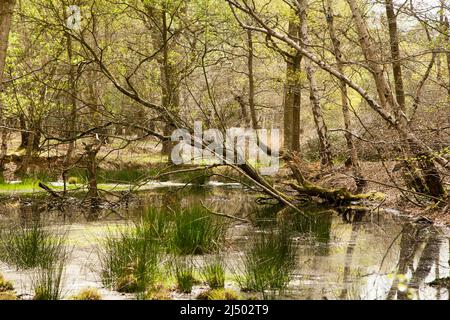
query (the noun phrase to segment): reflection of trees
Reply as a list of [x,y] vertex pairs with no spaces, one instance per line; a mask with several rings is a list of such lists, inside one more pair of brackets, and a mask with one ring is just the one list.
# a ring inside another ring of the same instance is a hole
[[351,271],[354,250],[356,245],[356,241],[358,236],[361,222],[366,213],[366,210],[346,210],[342,214],[343,219],[347,222],[352,223],[352,229],[350,239],[347,248],[346,252],[343,279],[344,288],[342,290],[340,296],[341,299],[344,299],[348,298],[348,288]]
[[[408,299],[408,292],[405,290],[400,290],[399,285],[400,281],[398,275],[405,275],[411,272],[412,276],[410,282],[410,289],[418,290],[421,285],[429,274],[435,262],[435,258],[439,259],[441,242],[436,233],[431,230],[429,226],[409,223],[404,226],[402,232],[402,236],[400,244],[400,254],[397,273],[386,299],[396,299],[403,300]],[[422,251],[416,268],[414,268],[414,261],[420,250],[419,249],[424,242],[425,246]]]
[[19,222],[21,227],[27,227],[30,223],[33,224],[39,224],[41,221],[41,214],[44,210],[44,209],[39,201],[20,201],[19,208]]

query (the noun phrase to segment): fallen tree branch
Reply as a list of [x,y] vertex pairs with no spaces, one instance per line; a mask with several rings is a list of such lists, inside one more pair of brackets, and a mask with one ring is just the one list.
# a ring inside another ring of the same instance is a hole
[[368,200],[372,201],[386,198],[384,194],[378,192],[374,192],[363,194],[353,194],[344,188],[338,189],[329,189],[325,188],[306,182],[301,186],[297,184],[292,183],[288,184],[301,195],[305,195],[314,197],[318,197],[324,200],[330,204],[338,204],[340,205],[352,202],[358,202],[364,200]]
[[203,204],[205,203],[201,202],[202,207],[206,209],[208,212],[214,215],[231,219],[246,223],[250,223],[250,221],[246,219],[237,217],[235,216],[230,215],[221,213],[218,213],[213,211],[205,205]]

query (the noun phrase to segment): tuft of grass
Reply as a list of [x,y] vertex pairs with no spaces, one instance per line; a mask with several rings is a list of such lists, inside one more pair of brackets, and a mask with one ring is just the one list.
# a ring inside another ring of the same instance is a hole
[[146,291],[142,298],[144,300],[171,300],[171,297],[170,290],[166,285],[162,284],[155,284]]
[[19,269],[24,270],[30,269],[38,267],[45,268],[52,265],[56,262],[65,259],[67,252],[65,245],[65,235],[56,235],[45,229],[38,223],[34,223],[31,227],[14,226],[0,231],[0,260]]
[[144,292],[148,285],[152,284],[157,275],[158,269],[158,264],[159,244],[155,236],[154,229],[144,225],[137,225],[139,226],[121,230],[116,233],[111,233],[107,236],[104,246],[100,247],[99,255],[101,266],[101,270],[102,280],[105,285],[114,289],[120,292]]
[[13,284],[9,281],[5,280],[5,279],[1,273],[0,275],[0,300],[17,300],[17,297],[15,293],[14,292],[14,288]]
[[93,301],[102,300],[102,296],[100,292],[95,288],[84,288],[86,289],[82,289],[77,295],[71,297],[71,300],[89,300]]
[[34,293],[33,300],[60,300],[62,297],[62,277],[63,279],[65,261],[61,261],[47,268],[44,268],[37,271],[35,277],[32,282]]
[[223,262],[219,260],[217,260],[203,267],[202,272],[202,276],[205,281],[211,289],[215,289],[224,288],[225,282],[225,266]]
[[172,248],[175,253],[183,255],[196,254],[202,254],[214,252],[221,248],[225,238],[226,228],[224,222],[217,217],[213,216],[202,207],[198,206],[192,206],[174,213],[175,226],[171,236],[171,242]]
[[203,292],[198,295],[196,299],[199,300],[240,300],[241,298],[238,292],[234,291],[230,289],[225,289],[221,288],[223,289],[213,289]]
[[175,277],[177,282],[178,290],[183,293],[191,293],[193,287],[196,282],[194,275],[194,268],[191,261],[187,259],[179,259],[175,262],[174,269]]
[[295,254],[293,244],[288,231],[282,230],[277,232],[273,231],[269,233],[262,234],[257,238],[243,258],[244,270],[243,276],[237,279],[243,291],[253,291],[262,293],[265,298],[269,294],[275,294],[283,292],[286,288],[290,280],[290,274],[295,265]]
[[9,301],[13,300],[17,300],[17,297],[15,293],[10,291],[5,291],[7,292],[0,292],[0,301],[5,301],[9,300]]
[[3,293],[9,291],[13,291],[14,289],[13,284],[11,282],[4,279],[3,275],[0,274],[0,293]]

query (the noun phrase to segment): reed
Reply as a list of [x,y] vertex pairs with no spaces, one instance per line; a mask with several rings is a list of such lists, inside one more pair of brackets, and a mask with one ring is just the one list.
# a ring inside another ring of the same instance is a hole
[[33,223],[31,227],[15,226],[3,229],[0,233],[0,259],[7,264],[15,267],[21,270],[25,270],[39,267],[45,268],[65,259],[67,255],[67,250],[65,246],[65,234],[56,234],[46,229],[40,223]]
[[283,292],[286,288],[290,280],[290,275],[295,265],[295,254],[292,241],[287,230],[273,231],[259,235],[246,253],[243,259],[244,273],[237,279],[243,291],[253,291],[262,293],[264,297]]
[[159,246],[152,229],[141,225],[137,227],[125,228],[114,233],[107,235],[104,245],[99,249],[99,256],[101,267],[102,280],[105,285],[121,292],[142,292],[155,280],[158,270],[158,264]]
[[32,282],[34,293],[33,300],[60,300],[62,297],[62,284],[63,276],[65,268],[65,261],[63,260],[45,268],[40,269],[36,271],[34,278]]
[[183,255],[196,254],[204,254],[214,252],[221,248],[225,238],[226,226],[223,220],[210,214],[207,210],[199,206],[192,206],[174,213],[174,229],[172,230],[171,241],[172,249],[175,253]]
[[202,268],[202,276],[204,280],[208,285],[211,289],[217,289],[224,288],[225,282],[225,265],[223,261],[218,259],[216,259],[216,261],[211,262],[213,263],[208,264]]

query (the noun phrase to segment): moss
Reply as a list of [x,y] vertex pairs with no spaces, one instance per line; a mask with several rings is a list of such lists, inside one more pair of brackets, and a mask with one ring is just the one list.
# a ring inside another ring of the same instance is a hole
[[77,295],[71,297],[71,300],[102,300],[102,297],[99,291],[95,288],[84,288],[86,289],[82,289]]
[[5,292],[14,290],[13,284],[10,282],[5,280],[3,276],[3,275],[0,274],[0,293],[4,293]]
[[11,291],[8,291],[4,292],[0,292],[0,301],[3,300],[17,300],[17,297],[15,293]]
[[241,298],[238,292],[235,291],[230,289],[213,289],[201,293],[197,296],[197,300],[238,300]]
[[68,178],[67,183],[71,185],[76,185],[80,183],[80,179],[78,177],[74,177],[72,176]]
[[171,292],[169,288],[165,285],[163,284],[156,284],[146,291],[144,296],[144,300],[171,300]]

